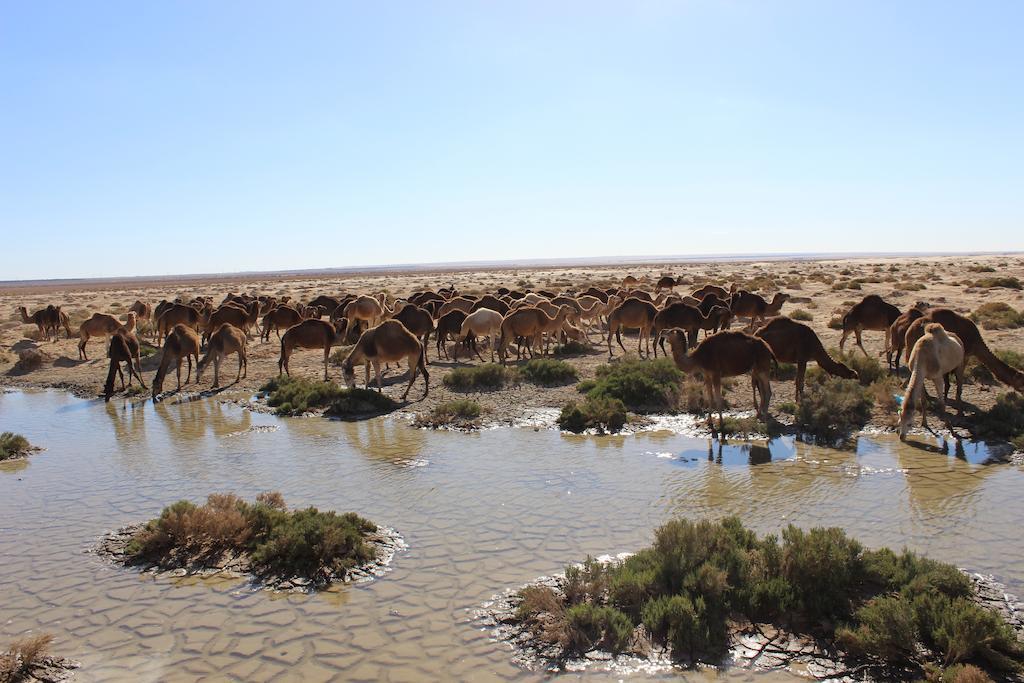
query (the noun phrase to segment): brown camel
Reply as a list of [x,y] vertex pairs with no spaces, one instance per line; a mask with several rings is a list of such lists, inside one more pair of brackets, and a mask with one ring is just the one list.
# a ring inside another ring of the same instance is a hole
[[731,298],[732,293],[736,291],[736,284],[731,285],[729,290],[716,285],[707,284],[692,292],[692,296],[698,300],[702,300],[707,294],[712,293],[721,299],[727,301]]
[[503,316],[509,312],[509,305],[496,297],[492,295],[484,295],[474,303],[469,312],[471,313],[482,308],[486,308],[497,312]]
[[652,303],[635,298],[628,298],[608,314],[608,327],[607,346],[610,359],[613,355],[611,343],[613,333],[617,342],[624,352],[627,352],[621,341],[621,328],[639,328],[638,347],[638,355],[644,357],[641,348],[645,341],[647,354],[650,355],[650,333],[658,310]]
[[460,310],[453,310],[438,318],[436,324],[436,330],[435,334],[437,355],[440,360],[442,355],[446,358],[450,358],[446,348],[446,344],[453,336],[457,338],[467,317],[466,313]]
[[126,362],[129,373],[129,386],[133,376],[137,377],[143,389],[147,388],[141,374],[140,346],[138,340],[134,334],[120,330],[111,335],[107,354],[110,361],[108,373],[104,386],[104,395],[105,401],[109,401],[114,391],[114,375],[120,375],[122,391],[126,388],[123,373],[121,369],[121,362]]
[[144,323],[149,323],[152,328],[153,314],[154,314],[153,307],[149,304],[140,300],[136,300],[129,308],[128,310],[135,313],[140,330],[142,329]]
[[639,284],[639,280],[635,277],[631,275],[628,275],[623,278],[622,283],[622,289],[628,289],[634,287]]
[[681,303],[667,305],[655,315],[652,328],[655,339],[654,350],[654,356],[658,357],[658,348],[660,343],[661,349],[665,353],[663,332],[669,329],[677,328],[686,331],[689,345],[696,345],[698,332],[707,322],[707,317],[697,308]]
[[814,360],[825,372],[839,377],[849,379],[858,379],[857,373],[842,363],[830,357],[816,333],[809,326],[780,315],[758,329],[754,336],[764,340],[770,347],[777,361],[796,364],[796,401],[800,402],[803,392],[807,362]]
[[134,332],[136,324],[135,312],[127,312],[125,324],[121,322],[111,315],[100,313],[95,313],[80,325],[78,349],[80,360],[88,360],[86,352],[86,345],[90,338],[97,337],[108,337],[118,331],[123,330]]
[[378,300],[371,296],[366,295],[362,295],[349,303],[344,310],[344,317],[349,321],[349,325],[356,329],[360,329],[360,323],[365,322],[368,328],[375,327],[385,316],[385,309]]
[[271,310],[263,317],[262,326],[262,340],[268,342],[271,331],[275,332],[280,340],[281,337],[281,330],[286,330],[300,323],[305,319],[299,311],[291,306],[282,304]]
[[176,369],[177,387],[176,391],[180,392],[182,385],[180,375],[182,360],[188,360],[188,372],[185,384],[189,383],[191,376],[193,355],[198,365],[200,354],[200,338],[198,332],[190,325],[179,323],[173,326],[164,341],[160,365],[154,378],[152,388],[152,395],[155,400],[162,391],[163,383],[167,373],[173,363]]
[[[1011,367],[991,352],[984,340],[976,324],[968,318],[946,308],[929,309],[925,315],[911,324],[905,336],[905,347],[907,355],[924,333],[924,326],[928,323],[938,323],[949,333],[954,334],[959,338],[963,346],[965,358],[973,356],[989,369],[998,380],[1019,392],[1024,392],[1024,373]],[[948,397],[949,383],[947,382],[944,395]],[[961,400],[958,392],[957,401]]]
[[846,340],[851,331],[855,334],[856,344],[866,356],[868,355],[862,344],[861,334],[863,330],[882,331],[886,334],[886,347],[890,346],[889,339],[889,331],[891,326],[900,315],[899,309],[895,306],[884,301],[880,296],[872,294],[864,297],[861,302],[854,305],[842,320],[842,334],[839,347],[842,352]]
[[306,319],[288,329],[281,338],[281,349],[279,361],[279,374],[284,373],[290,375],[289,366],[289,359],[295,348],[316,349],[322,348],[324,353],[324,377],[325,381],[329,379],[328,370],[328,364],[331,346],[342,343],[348,328],[340,323],[333,325],[329,322],[316,319]]
[[[553,318],[539,308],[533,307],[524,307],[510,311],[503,319],[501,325],[501,332],[498,344],[498,353],[500,361],[505,365],[507,358],[506,348],[513,340],[522,339],[526,342],[526,349],[532,358],[534,354],[533,346],[540,341],[542,335],[560,330],[572,309],[568,307],[560,308],[558,314]],[[523,350],[519,346],[517,355],[517,359],[521,359]]]
[[658,291],[664,289],[673,290],[677,283],[675,279],[671,276],[663,276],[657,281],[655,289]]
[[182,324],[192,328],[198,332],[206,318],[194,306],[178,303],[170,303],[157,317],[157,342],[159,347],[161,342],[173,329],[175,325]]
[[70,326],[70,318],[68,314],[60,309],[59,305],[57,308],[59,319],[59,323],[61,327],[65,330],[67,338],[71,339],[73,336]]
[[703,340],[692,353],[687,354],[686,334],[681,330],[672,330],[667,333],[672,349],[673,360],[679,369],[687,373],[701,372],[704,376],[706,397],[708,401],[708,421],[713,431],[712,412],[717,406],[719,417],[719,425],[721,429],[723,404],[722,389],[722,378],[750,373],[755,393],[760,393],[760,403],[756,406],[758,416],[765,420],[769,420],[769,409],[771,394],[770,376],[772,368],[776,363],[772,350],[764,340],[743,332],[720,332]]
[[400,322],[421,341],[424,346],[424,356],[425,362],[429,362],[426,357],[426,351],[430,335],[435,330],[435,324],[433,318],[430,313],[420,306],[411,303],[406,305],[392,318]]
[[888,367],[898,375],[899,372],[900,357],[903,353],[906,333],[912,323],[923,315],[927,307],[920,304],[899,315],[890,326],[888,337],[888,344],[885,350]]
[[200,376],[205,367],[212,361],[214,369],[214,379],[212,388],[219,388],[219,371],[222,360],[232,353],[238,354],[238,371],[235,382],[237,383],[241,377],[247,376],[247,355],[246,348],[247,338],[245,333],[239,328],[228,323],[222,323],[210,336],[206,353],[198,362],[196,371],[197,375],[197,383],[201,382]]
[[224,324],[229,324],[240,330],[248,337],[248,332],[250,311],[237,305],[227,304],[221,306],[212,313],[204,325],[203,336],[203,341],[208,340],[217,329]]
[[355,387],[355,364],[362,363],[365,368],[365,385],[369,389],[369,375],[371,364],[375,373],[378,390],[382,392],[381,364],[406,360],[409,368],[409,381],[401,400],[405,400],[419,372],[423,372],[425,387],[423,398],[429,394],[429,374],[426,367],[424,345],[398,320],[388,320],[363,332],[355,346],[344,360],[342,366],[344,381],[348,387]]
[[770,303],[757,294],[745,291],[740,291],[735,293],[732,299],[730,308],[734,317],[746,317],[750,319],[748,330],[752,331],[758,321],[763,321],[767,318],[778,315],[785,301],[791,298],[789,294],[782,292],[776,293]]
[[21,320],[24,324],[33,324],[37,326],[38,332],[42,341],[50,340],[52,332],[53,341],[57,341],[57,333],[60,323],[60,307],[50,305],[45,308],[34,312],[31,316],[28,315],[27,310],[24,306],[19,306],[17,310],[20,314]]

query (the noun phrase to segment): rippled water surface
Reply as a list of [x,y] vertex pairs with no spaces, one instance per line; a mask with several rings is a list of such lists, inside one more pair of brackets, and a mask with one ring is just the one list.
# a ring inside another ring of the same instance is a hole
[[[660,432],[623,437],[570,437],[549,430],[499,429],[473,434],[419,431],[389,418],[349,424],[319,419],[280,420],[209,400],[180,404],[83,401],[57,392],[0,394],[0,429],[18,431],[46,449],[27,463],[0,465],[0,641],[34,628],[54,632],[58,653],[82,661],[79,679],[192,680],[203,675],[233,680],[316,680],[535,679],[511,664],[507,646],[493,641],[470,621],[468,612],[492,595],[588,555],[635,549],[649,542],[653,528],[670,517],[737,514],[758,531],[776,531],[784,524],[841,526],[871,545],[906,546],[1001,578],[1018,594],[1024,589],[1024,549],[1019,542],[1024,476],[1016,465],[981,465],[985,455],[972,448],[907,446],[887,437],[861,438],[855,453],[823,449],[780,438],[773,443],[725,445]],[[401,531],[411,548],[396,557],[393,572],[373,583],[311,597],[247,591],[233,582],[204,583],[144,578],[83,552],[108,529],[155,516],[165,504],[184,497],[199,501],[212,491],[232,491],[249,498],[263,490],[280,490],[290,504],[356,512]],[[767,677],[733,670],[724,678],[763,680]]]

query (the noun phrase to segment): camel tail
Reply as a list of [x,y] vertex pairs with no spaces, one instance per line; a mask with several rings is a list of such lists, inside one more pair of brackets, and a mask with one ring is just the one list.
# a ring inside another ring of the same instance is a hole
[[1019,391],[1024,391],[1024,373],[1010,366],[993,353],[980,338],[971,351],[993,374],[1001,382]]

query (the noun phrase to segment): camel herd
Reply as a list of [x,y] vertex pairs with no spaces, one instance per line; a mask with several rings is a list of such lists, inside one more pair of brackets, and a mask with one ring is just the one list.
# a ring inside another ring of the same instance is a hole
[[[723,417],[722,379],[750,374],[758,415],[767,418],[771,396],[770,372],[779,361],[796,365],[796,401],[803,396],[806,367],[811,360],[831,375],[856,380],[857,372],[829,355],[814,329],[781,314],[789,295],[777,292],[770,301],[753,292],[709,283],[687,294],[676,293],[677,282],[667,275],[649,292],[632,276],[613,288],[590,287],[561,292],[514,290],[504,287],[482,295],[462,295],[453,287],[419,291],[397,300],[386,294],[319,295],[305,304],[282,297],[230,293],[216,306],[210,297],[132,304],[123,320],[99,312],[79,325],[79,359],[87,360],[86,345],[93,338],[108,337],[109,370],[103,394],[110,398],[116,374],[126,387],[120,363],[128,365],[128,385],[136,377],[143,386],[138,335],[146,331],[163,351],[152,385],[153,397],[160,395],[167,372],[174,367],[180,391],[182,363],[187,363],[186,385],[190,382],[194,362],[197,383],[204,369],[212,362],[215,387],[220,385],[220,364],[232,353],[238,357],[237,381],[248,368],[247,343],[255,335],[265,343],[273,332],[280,342],[279,374],[289,374],[289,359],[298,348],[323,351],[324,379],[329,379],[329,359],[333,346],[353,344],[341,365],[345,384],[356,386],[356,365],[364,365],[364,384],[369,387],[371,366],[381,390],[381,364],[405,362],[409,369],[405,398],[419,374],[423,376],[425,397],[429,391],[428,347],[433,334],[437,358],[450,357],[457,362],[460,349],[484,361],[477,344],[486,342],[492,362],[508,363],[513,343],[517,360],[550,353],[553,343],[575,340],[589,345],[597,332],[613,359],[612,337],[623,351],[622,330],[637,330],[637,355],[657,357],[669,341],[673,362],[684,372],[703,376],[710,420],[715,409]],[[866,356],[861,335],[866,331],[884,332],[888,367],[898,373],[902,354],[912,372],[903,405],[900,433],[905,436],[915,406],[926,425],[924,379],[935,382],[941,406],[950,389],[949,376],[955,376],[959,401],[965,360],[975,356],[1003,383],[1024,391],[1024,374],[1001,361],[985,344],[975,323],[952,310],[919,304],[904,312],[876,295],[867,295],[842,317],[841,350],[851,334]],[[24,306],[18,309],[23,322],[36,325],[41,339],[56,339],[61,327],[72,337],[68,315],[52,304],[29,315]],[[747,322],[741,330],[730,329],[739,319]]]

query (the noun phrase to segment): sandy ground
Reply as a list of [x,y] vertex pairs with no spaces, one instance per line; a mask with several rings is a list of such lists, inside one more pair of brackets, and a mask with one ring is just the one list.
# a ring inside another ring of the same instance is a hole
[[[814,316],[810,322],[828,348],[838,345],[840,333],[827,325],[867,293],[876,293],[905,310],[919,300],[967,314],[986,302],[1003,301],[1017,309],[1024,309],[1024,292],[1012,289],[976,287],[979,278],[1010,275],[1024,280],[1024,255],[1003,256],[866,258],[862,259],[687,263],[637,266],[577,267],[451,272],[381,273],[310,279],[234,279],[148,283],[124,288],[116,283],[77,284],[60,290],[51,284],[0,290],[0,311],[7,311],[0,325],[0,385],[62,388],[83,396],[97,396],[106,375],[105,340],[89,341],[89,361],[78,361],[77,338],[52,342],[37,342],[35,326],[23,324],[15,307],[25,305],[30,313],[50,303],[59,304],[72,318],[72,331],[95,311],[121,316],[137,298],[154,305],[164,298],[211,295],[217,303],[229,292],[284,295],[306,302],[319,294],[387,292],[397,297],[424,289],[453,285],[466,294],[492,292],[500,286],[558,291],[571,287],[618,285],[626,274],[638,277],[648,290],[662,274],[670,274],[684,281],[675,291],[686,294],[705,282],[727,285],[732,282],[770,298],[775,291],[785,291],[794,297],[783,307],[783,314],[801,309]],[[578,396],[573,385],[545,389],[526,383],[498,391],[467,394],[448,391],[440,381],[457,363],[436,360],[431,339],[431,393],[423,402],[421,380],[413,387],[406,410],[423,412],[444,401],[467,396],[481,403],[491,421],[512,422],[536,409],[555,408]],[[250,341],[248,378],[228,388],[222,396],[235,399],[250,394],[276,373],[279,345],[272,334],[270,343]],[[607,362],[607,349],[595,334],[595,348],[586,355],[566,358],[578,369],[581,379],[593,377],[597,367]],[[991,349],[1024,352],[1022,329],[982,331]],[[323,355],[316,351],[297,351],[291,361],[292,374],[320,378]],[[965,402],[981,408],[990,406],[1006,387],[976,383],[965,387]],[[41,368],[23,373],[14,368],[19,350],[39,347],[49,358]],[[736,409],[752,408],[748,383],[737,381],[735,391],[726,392],[727,401]],[[793,400],[793,382],[774,381],[773,405]],[[385,392],[397,399],[405,384],[394,370],[385,378]],[[883,333],[866,332],[864,345],[873,356],[883,350]],[[158,353],[142,360],[148,383],[160,361]],[[873,426],[891,427],[894,416],[876,410]],[[233,381],[236,364],[232,356],[225,367],[222,385]],[[212,368],[199,387],[188,385],[187,390],[208,389],[212,383]],[[860,289],[835,288],[861,278]],[[627,348],[635,349],[636,337],[624,339]],[[340,379],[340,368],[332,367],[332,378]],[[461,358],[458,365],[480,363]],[[996,272],[981,272],[982,267],[992,267]]]

